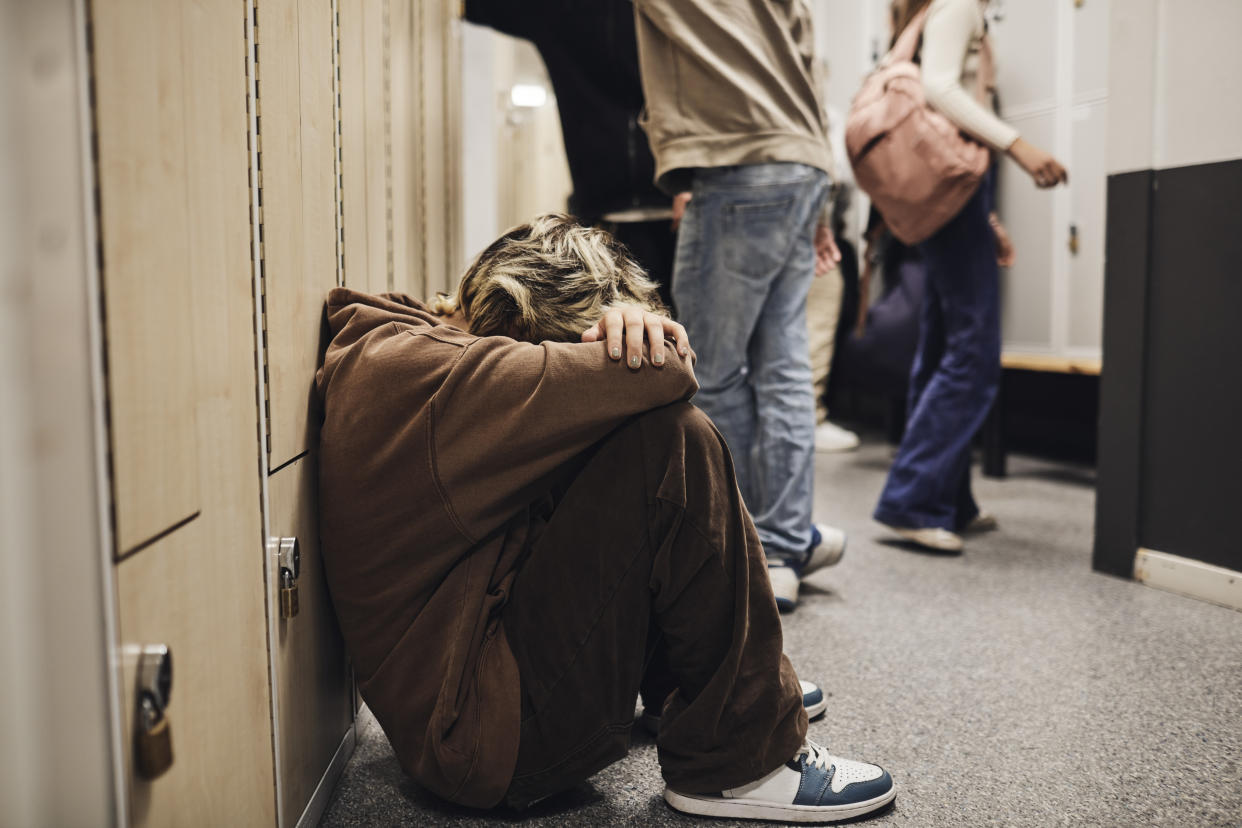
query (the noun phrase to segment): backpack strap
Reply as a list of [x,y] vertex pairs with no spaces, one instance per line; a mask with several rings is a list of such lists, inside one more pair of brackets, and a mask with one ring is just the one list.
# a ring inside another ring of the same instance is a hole
[[992,106],[992,97],[996,89],[996,68],[991,39],[986,30],[981,40],[978,70],[977,75],[976,94],[977,100],[991,112]]
[[923,32],[925,22],[930,5],[925,7],[913,18],[902,32],[892,49],[881,63],[886,66],[898,62],[912,62],[917,51]]

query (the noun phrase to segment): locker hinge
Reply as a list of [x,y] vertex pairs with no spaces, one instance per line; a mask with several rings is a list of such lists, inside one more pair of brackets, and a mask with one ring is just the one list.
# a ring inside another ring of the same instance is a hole
[[[391,12],[389,0],[385,0],[382,7],[383,53],[383,82],[385,201],[387,260],[387,290],[395,290],[394,218],[393,177],[393,158],[392,81]],[[416,19],[422,4],[414,4],[411,9],[411,13]]]
[[334,136],[335,195],[336,199],[336,227],[337,285],[342,287],[345,283],[343,195],[343,140],[342,109],[340,17],[339,0],[332,0],[333,40],[333,82],[335,131]]
[[258,0],[251,0],[249,7],[249,27],[253,33],[247,57],[247,108],[251,118],[252,129],[247,132],[251,159],[250,184],[255,196],[251,199],[252,257],[257,285],[258,309],[260,337],[257,345],[261,362],[265,451],[269,456],[271,452],[271,430],[270,377],[268,357],[268,329],[266,307],[266,274],[264,248],[263,184],[262,165],[260,35]]

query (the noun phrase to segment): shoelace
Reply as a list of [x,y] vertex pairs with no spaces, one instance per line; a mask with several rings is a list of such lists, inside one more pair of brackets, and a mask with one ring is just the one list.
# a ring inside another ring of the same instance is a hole
[[821,746],[809,739],[807,739],[802,749],[805,756],[807,766],[814,765],[821,769],[826,770],[831,762],[832,758],[825,747]]

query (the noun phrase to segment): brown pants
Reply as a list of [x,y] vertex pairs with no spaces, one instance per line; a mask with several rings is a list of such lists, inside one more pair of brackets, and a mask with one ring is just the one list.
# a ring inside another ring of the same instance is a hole
[[519,754],[506,801],[519,807],[580,782],[626,754],[636,697],[652,659],[667,663],[674,689],[665,704],[657,748],[667,784],[684,792],[716,792],[753,781],[791,758],[804,739],[807,722],[795,673],[782,652],[782,633],[760,542],[737,489],[731,458],[721,436],[705,415],[687,403],[642,414],[601,442],[582,463],[519,572],[502,620],[521,673],[522,713]]

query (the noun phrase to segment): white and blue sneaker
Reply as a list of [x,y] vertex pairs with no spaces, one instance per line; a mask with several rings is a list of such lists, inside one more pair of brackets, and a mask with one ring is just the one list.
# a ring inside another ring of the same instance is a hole
[[[813,720],[823,715],[827,707],[827,701],[821,688],[812,682],[800,680],[799,684],[803,695],[803,705],[809,720]],[[658,735],[661,716],[659,712],[648,710],[645,706],[638,719],[640,725],[653,735]]]
[[847,543],[847,536],[842,530],[822,524],[813,524],[812,529],[812,538],[804,559],[799,566],[784,560],[774,560],[769,563],[768,573],[778,610],[784,614],[795,610],[798,598],[798,586],[802,578],[820,569],[837,564],[842,559]]
[[812,538],[807,557],[800,574],[804,577],[820,569],[839,563],[843,556],[847,545],[847,536],[843,530],[823,524],[814,524],[812,528]]
[[897,790],[889,773],[876,765],[844,759],[830,755],[826,749],[808,739],[794,758],[762,778],[750,784],[713,794],[687,794],[665,787],[664,798],[674,808],[685,813],[715,817],[751,819],[788,823],[821,823],[848,820],[877,811],[892,802]]

